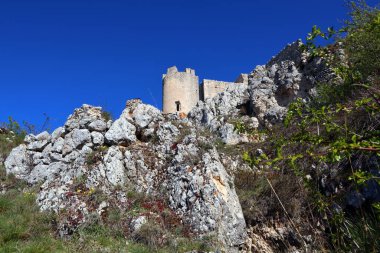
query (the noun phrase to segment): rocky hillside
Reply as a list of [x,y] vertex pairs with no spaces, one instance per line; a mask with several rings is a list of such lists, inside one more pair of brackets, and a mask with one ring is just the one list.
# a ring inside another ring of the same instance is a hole
[[[234,184],[233,172],[237,170],[250,169],[239,157],[219,153],[214,144],[220,139],[224,144],[232,145],[255,142],[250,136],[237,132],[232,120],[241,120],[254,129],[280,121],[286,112],[288,104],[298,97],[306,98],[311,95],[317,82],[330,79],[330,73],[319,59],[306,63],[305,56],[300,49],[301,42],[296,42],[288,46],[265,66],[259,66],[249,75],[249,85],[239,85],[204,102],[200,102],[189,114],[188,118],[181,119],[174,115],[164,115],[157,108],[144,104],[138,99],[128,101],[126,107],[120,117],[114,121],[104,119],[102,108],[85,105],[77,109],[68,118],[64,126],[54,130],[51,134],[44,132],[37,135],[27,135],[23,144],[13,149],[5,162],[6,172],[26,181],[31,185],[38,185],[37,202],[42,211],[53,210],[57,213],[64,209],[66,214],[59,217],[59,235],[64,236],[72,234],[78,227],[94,215],[104,215],[110,205],[116,205],[120,212],[128,212],[130,208],[128,190],[147,194],[160,201],[178,216],[191,233],[197,236],[213,235],[220,246],[228,252],[235,252],[244,245],[247,239],[246,225]],[[141,226],[151,218],[162,214],[149,211],[149,214],[143,213],[131,218],[128,226],[129,234],[137,233]],[[87,196],[95,191],[105,196],[103,201],[93,201]]]
[[[305,46],[300,40],[288,45],[265,65],[256,67],[249,75],[249,84],[238,84],[213,98],[200,103],[184,118],[174,114],[163,115],[161,111],[137,99],[129,100],[120,117],[112,121],[100,107],[85,105],[74,110],[64,125],[51,133],[45,132],[36,135],[28,134],[22,143],[12,150],[4,163],[7,175],[27,182],[27,189],[34,189],[39,210],[54,213],[54,228],[59,238],[71,238],[83,227],[93,224],[101,224],[117,231],[122,237],[149,245],[151,252],[170,245],[173,252],[185,252],[179,249],[179,242],[184,238],[189,242],[202,241],[197,245],[191,244],[185,251],[192,252],[319,252],[327,249],[339,251],[354,247],[356,252],[360,252],[361,246],[376,249],[361,233],[364,229],[354,226],[347,216],[358,217],[359,209],[363,223],[369,229],[365,236],[375,238],[373,213],[380,198],[378,180],[379,166],[378,151],[379,93],[375,85],[380,80],[376,74],[358,77],[357,72],[350,72],[355,66],[349,40],[352,36],[343,43],[339,42],[323,49],[313,47],[309,40]],[[372,92],[354,90],[360,80],[373,84]],[[1,182],[2,194],[7,192],[7,186]],[[376,73],[378,67],[375,62],[372,73]]]

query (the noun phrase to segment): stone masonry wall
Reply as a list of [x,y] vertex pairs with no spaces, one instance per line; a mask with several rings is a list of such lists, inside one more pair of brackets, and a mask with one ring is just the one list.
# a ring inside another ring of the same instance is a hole
[[[185,72],[178,72],[177,67],[172,67],[168,69],[167,74],[163,76],[163,113],[187,113],[196,105],[199,100],[199,87],[198,76],[195,75],[195,71],[191,69],[187,68]],[[179,102],[179,106],[176,104]]]
[[202,84],[201,85],[201,92],[200,99],[203,101],[208,98],[212,98],[218,94],[224,91],[229,87],[235,85],[235,83],[231,82],[227,82],[212,80],[204,79]]

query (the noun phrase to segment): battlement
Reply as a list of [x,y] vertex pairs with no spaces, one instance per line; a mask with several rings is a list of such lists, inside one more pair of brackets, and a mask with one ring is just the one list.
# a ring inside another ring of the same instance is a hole
[[174,66],[167,69],[167,73],[163,77],[163,113],[188,113],[196,104],[199,100],[199,82],[194,70],[190,68],[186,68],[184,72],[179,72],[177,68]]
[[195,70],[187,67],[184,72],[178,71],[177,67],[174,66],[167,69],[167,73],[163,75],[162,79],[163,85],[163,113],[187,113],[196,105],[199,100],[203,101],[208,98],[211,98],[224,91],[232,86],[240,84],[248,84],[248,74],[240,74],[235,82],[228,82],[205,79],[199,86],[198,76],[195,75]]
[[184,72],[179,72],[176,66],[171,66],[173,67],[168,68],[166,74],[163,74],[162,79],[165,79],[165,77],[170,76],[174,76],[174,75],[178,77],[187,75],[191,74],[189,75],[195,76],[195,70],[190,68],[186,68]]

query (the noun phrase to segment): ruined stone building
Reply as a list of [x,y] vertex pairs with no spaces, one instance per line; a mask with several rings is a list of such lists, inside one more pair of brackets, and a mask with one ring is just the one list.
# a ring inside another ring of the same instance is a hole
[[206,99],[211,98],[221,92],[225,91],[229,86],[248,82],[248,74],[240,74],[235,82],[228,82],[204,79],[200,85],[199,83],[199,79],[194,70],[186,67],[185,72],[179,72],[177,68],[174,66],[167,69],[167,73],[163,75],[162,81],[163,85],[163,113],[187,113],[196,105],[199,100],[203,101]]

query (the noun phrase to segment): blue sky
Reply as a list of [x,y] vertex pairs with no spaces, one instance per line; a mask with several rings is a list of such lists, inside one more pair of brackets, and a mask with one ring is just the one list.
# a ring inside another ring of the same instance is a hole
[[[300,38],[304,38],[314,24],[326,28],[332,25],[338,28],[347,16],[348,11],[343,0],[326,0],[312,1],[290,0],[286,1],[260,0],[128,0],[121,1],[111,0],[0,0],[0,91],[2,95],[0,99],[0,122],[6,121],[9,115],[19,121],[27,121],[38,126],[42,125],[45,112],[51,119],[50,128],[53,129],[63,124],[69,114],[84,103],[102,106],[117,118],[124,107],[126,100],[137,97],[148,103],[161,108],[161,77],[168,67],[175,65],[181,70],[187,67],[194,68],[199,77],[220,80],[233,81],[239,73],[249,73],[256,65],[264,64],[288,43]],[[373,5],[379,1],[366,1]]]

